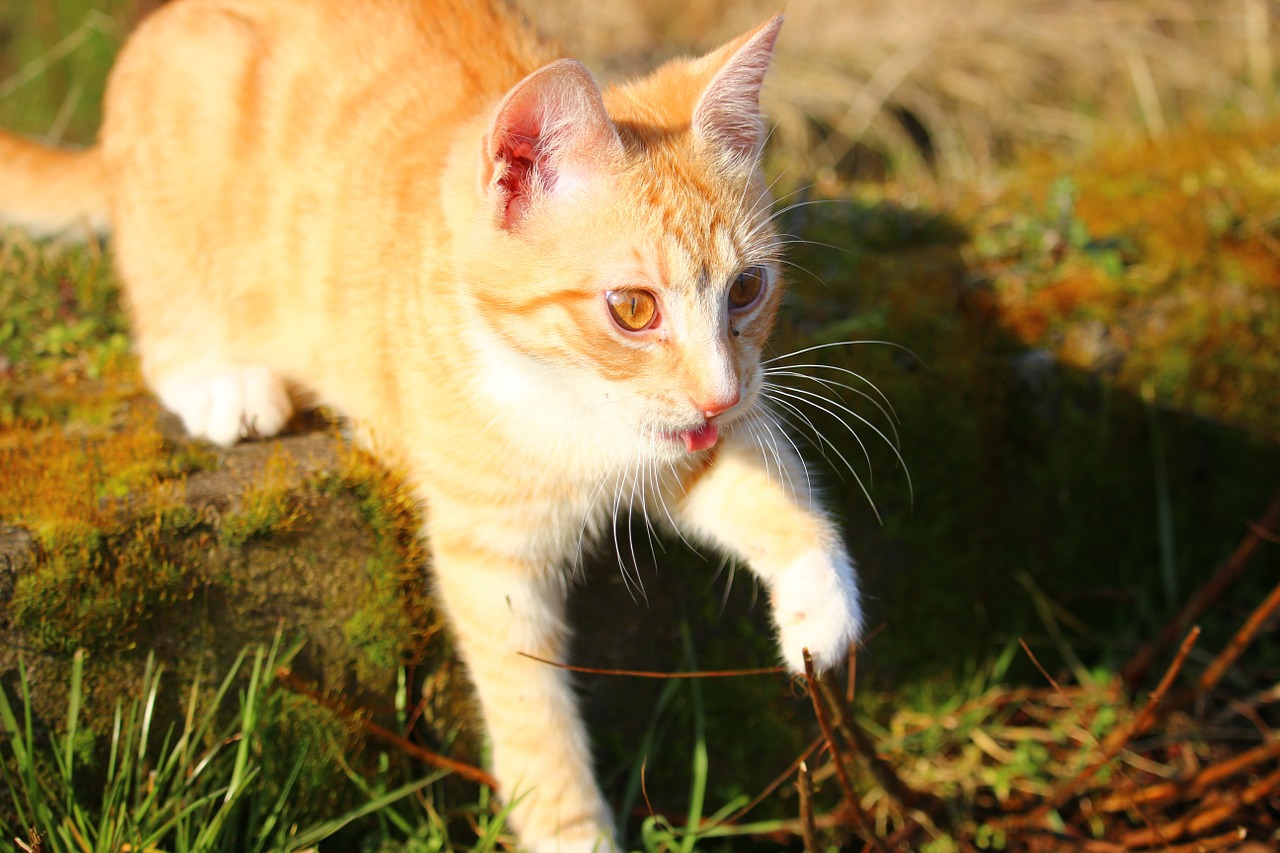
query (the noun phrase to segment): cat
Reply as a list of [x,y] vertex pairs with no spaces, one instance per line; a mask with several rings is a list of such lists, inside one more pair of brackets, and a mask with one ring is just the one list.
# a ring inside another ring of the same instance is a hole
[[110,230],[144,378],[191,434],[224,445],[281,430],[300,390],[346,414],[359,438],[406,474],[424,505],[433,583],[478,694],[491,745],[492,766],[521,845],[533,851],[607,850],[617,844],[612,815],[593,777],[588,742],[566,673],[520,654],[563,661],[570,565],[582,539],[604,534],[623,504],[746,563],[768,589],[782,657],[791,671],[803,670],[802,649],[824,670],[842,660],[862,621],[854,567],[837,527],[812,494],[804,464],[763,399],[762,354],[782,296],[781,246],[759,162],[765,134],[758,100],[782,21],[778,16],[702,57],[671,60],[640,80],[602,90],[584,66],[561,55],[501,0],[178,0],[149,15],[126,43],[109,78],[99,141],[84,152],[50,148],[0,134],[0,212],[45,234],[76,225]]

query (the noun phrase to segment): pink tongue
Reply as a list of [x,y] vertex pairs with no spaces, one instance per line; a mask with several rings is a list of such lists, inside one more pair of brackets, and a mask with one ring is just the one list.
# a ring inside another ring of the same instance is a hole
[[688,452],[694,452],[703,450],[714,446],[718,439],[718,428],[712,424],[707,424],[696,430],[682,432]]

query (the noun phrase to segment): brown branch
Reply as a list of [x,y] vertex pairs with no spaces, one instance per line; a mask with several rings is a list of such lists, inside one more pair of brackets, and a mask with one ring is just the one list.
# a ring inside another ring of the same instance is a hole
[[[1176,655],[1156,688],[1149,696],[1141,711],[1126,725],[1109,733],[1102,744],[1102,754],[1063,786],[1051,797],[1033,812],[1032,819],[1036,823],[1046,817],[1049,811],[1059,809],[1080,791],[1099,770],[1110,763],[1125,745],[1134,738],[1148,731],[1157,719],[1157,713],[1170,687],[1183,666],[1201,631],[1197,625],[1184,638]],[[1154,831],[1154,825],[1139,808],[1144,821]]]
[[799,803],[799,817],[803,840],[805,853],[818,853],[819,849],[811,797],[812,797],[811,784],[808,768],[805,762],[801,761],[798,768],[797,779],[797,788]]
[[817,720],[832,756],[835,772],[847,806],[850,810],[856,824],[867,840],[868,844],[873,845],[884,853],[890,853],[889,849],[875,831],[852,786],[845,760],[833,731],[828,710],[822,698],[822,693],[809,650],[803,649],[805,672],[810,688],[809,692]]
[[787,672],[784,666],[733,670],[680,672],[667,672],[636,670],[593,668],[562,663],[523,652],[516,652],[519,656],[564,670],[586,674],[663,679],[725,678],[729,677],[783,674]]
[[1127,795],[1115,794],[1105,797],[1098,806],[1101,811],[1110,812],[1121,811],[1133,805],[1165,806],[1178,801],[1197,798],[1227,780],[1273,758],[1280,757],[1280,740],[1275,740],[1206,767],[1187,780],[1157,783]]
[[1152,829],[1141,830],[1126,834],[1123,840],[1126,845],[1132,847],[1150,846],[1154,844],[1164,845],[1168,842],[1189,836],[1194,837],[1235,818],[1241,807],[1252,806],[1261,800],[1274,794],[1280,785],[1280,769],[1276,769],[1261,780],[1240,792],[1234,792],[1174,820],[1155,833]]
[[[1021,822],[1034,825],[1043,821],[1051,811],[1059,809],[1080,791],[1089,780],[1102,768],[1111,762],[1123,747],[1134,737],[1144,733],[1156,718],[1156,712],[1190,652],[1201,631],[1196,626],[1185,637],[1177,654],[1154,691],[1149,696],[1141,711],[1126,725],[1110,733],[1101,744],[1102,753],[1097,759],[1060,787],[1047,799],[1028,814]],[[1023,641],[1023,647],[1036,665],[1057,689],[1056,685]]]
[[808,760],[817,749],[823,745],[824,741],[823,737],[819,736],[813,740],[805,750],[780,774],[772,781],[753,799],[740,809],[724,819],[719,825],[732,825],[737,823],[748,813],[758,806],[790,777],[797,772],[800,765]]
[[1223,650],[1203,672],[1197,686],[1197,690],[1201,695],[1211,691],[1235,662],[1273,613],[1280,609],[1280,584],[1276,585],[1262,604],[1255,609]]
[[1247,829],[1240,827],[1227,833],[1212,837],[1199,839],[1187,844],[1161,847],[1161,853],[1201,853],[1201,851],[1209,851],[1235,849],[1247,836]]
[[873,740],[857,722],[849,706],[841,704],[837,699],[837,694],[824,683],[820,682],[816,685],[822,692],[825,699],[836,711],[833,720],[834,728],[842,734],[848,746],[866,760],[877,781],[887,794],[905,810],[921,809],[932,815],[944,804],[936,796],[915,790],[902,780],[893,766],[880,756]]
[[1122,670],[1122,678],[1131,689],[1141,682],[1160,651],[1191,626],[1211,604],[1218,600],[1244,570],[1265,538],[1259,531],[1280,529],[1280,491],[1277,491],[1260,520],[1249,524],[1249,531],[1233,552],[1208,581],[1195,591],[1181,610],[1165,626],[1156,638],[1141,646]]
[[309,699],[346,720],[355,722],[370,736],[398,749],[405,754],[438,768],[450,771],[465,779],[484,785],[496,791],[498,786],[497,780],[481,769],[455,760],[414,743],[396,733],[373,722],[335,701],[325,698],[286,668],[282,667],[275,672],[277,681],[288,690]]

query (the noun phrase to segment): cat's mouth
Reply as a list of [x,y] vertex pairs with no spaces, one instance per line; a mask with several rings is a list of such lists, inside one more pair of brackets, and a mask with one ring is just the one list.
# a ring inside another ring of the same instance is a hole
[[719,429],[715,424],[706,423],[693,430],[667,431],[659,433],[663,437],[670,440],[683,442],[687,451],[691,453],[708,449],[715,445],[719,437]]

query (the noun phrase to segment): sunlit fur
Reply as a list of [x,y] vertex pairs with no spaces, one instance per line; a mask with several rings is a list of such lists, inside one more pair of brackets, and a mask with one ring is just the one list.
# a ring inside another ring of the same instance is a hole
[[[675,61],[635,83],[601,92],[582,65],[562,60],[505,7],[472,0],[179,0],[146,19],[111,73],[99,146],[86,153],[55,152],[0,135],[0,179],[33,188],[58,180],[61,196],[0,197],[7,217],[49,230],[109,218],[144,375],[193,433],[224,444],[280,430],[300,395],[342,410],[361,439],[407,472],[425,505],[434,581],[476,686],[491,739],[494,769],[524,845],[536,850],[587,850],[612,844],[612,817],[592,778],[587,740],[564,673],[516,654],[564,659],[566,587],[584,547],[620,518],[668,528],[750,567],[769,591],[785,663],[798,670],[806,647],[822,669],[842,660],[862,620],[853,569],[839,533],[821,509],[783,419],[805,409],[805,392],[767,388],[761,355],[782,294],[780,247],[757,162],[763,143],[757,96],[781,21],[776,18],[703,58]],[[611,320],[604,294],[627,287],[648,290],[659,301],[659,322],[643,333],[626,333]],[[727,288],[749,266],[767,271],[766,294],[747,310],[729,311]],[[632,534],[611,543],[621,568],[636,565]],[[772,412],[761,401],[767,392],[782,405]]]

